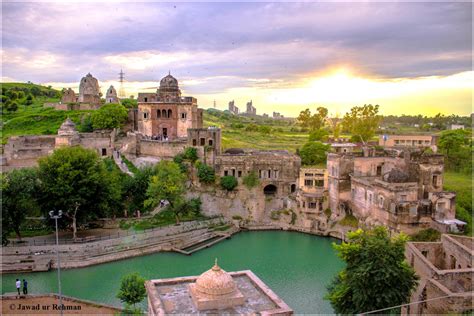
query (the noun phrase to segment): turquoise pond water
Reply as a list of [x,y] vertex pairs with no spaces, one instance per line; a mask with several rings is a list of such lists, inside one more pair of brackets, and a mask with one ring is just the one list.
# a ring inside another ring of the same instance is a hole
[[[334,239],[293,232],[275,231],[242,232],[227,240],[188,256],[175,253],[158,253],[79,269],[61,270],[62,288],[65,295],[121,306],[120,302],[116,297],[122,276],[132,272],[138,272],[146,279],[155,279],[182,276],[198,275],[210,268],[217,256],[220,265],[225,271],[251,270],[291,307],[298,313],[332,313],[333,311],[328,301],[323,298],[327,292],[326,287],[331,280],[345,265],[337,256],[332,246]],[[2,275],[2,293],[15,292],[15,278],[28,279],[30,293],[44,293],[57,292],[57,274],[55,270],[48,272]]]

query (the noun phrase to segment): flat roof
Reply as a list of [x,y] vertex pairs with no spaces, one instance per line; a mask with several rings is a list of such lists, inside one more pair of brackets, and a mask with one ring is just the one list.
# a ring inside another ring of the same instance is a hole
[[149,306],[149,315],[179,314],[247,314],[252,314],[261,313],[269,315],[276,314],[284,314],[288,315],[293,314],[293,310],[280,298],[261,280],[251,270],[242,270],[244,271],[229,272],[238,288],[245,297],[245,304],[221,310],[198,310],[194,304],[190,294],[188,285],[195,282],[199,276],[181,277],[175,278],[151,280],[146,282],[145,285],[147,290]]

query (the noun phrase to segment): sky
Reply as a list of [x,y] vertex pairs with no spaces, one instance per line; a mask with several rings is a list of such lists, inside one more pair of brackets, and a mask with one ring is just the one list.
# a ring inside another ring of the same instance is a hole
[[118,89],[118,73],[123,69],[126,81],[124,87],[127,95],[155,91],[161,78],[170,73],[178,79],[183,95],[196,97],[201,108],[212,107],[215,101],[217,109],[225,109],[232,99],[242,111],[250,99],[257,108],[257,114],[279,112],[286,116],[297,116],[301,110],[326,106],[332,116],[343,116],[351,107],[366,104],[379,104],[382,114],[414,114],[433,115],[437,113],[467,115],[472,112],[472,90],[474,79],[472,67],[472,4],[468,2],[441,3],[437,2],[414,3],[402,2],[329,2],[191,3],[175,2],[109,3],[2,2],[2,81],[35,82],[59,88],[70,87],[77,91],[80,79],[89,72],[98,78],[103,93],[112,84]]

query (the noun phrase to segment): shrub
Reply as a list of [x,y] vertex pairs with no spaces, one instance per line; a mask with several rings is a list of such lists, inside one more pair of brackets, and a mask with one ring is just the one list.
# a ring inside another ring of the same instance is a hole
[[228,191],[231,191],[235,189],[233,188],[236,188],[238,184],[237,179],[233,176],[225,176],[220,178],[220,184],[222,188]]
[[184,152],[183,154],[183,158],[186,160],[193,162],[193,163],[198,160],[197,148],[193,147],[187,147]]
[[291,211],[291,217],[290,224],[293,225],[294,225],[297,217],[297,215],[292,209]]
[[237,220],[242,220],[242,217],[238,215],[234,215],[233,217],[232,215],[232,219]]
[[310,133],[309,137],[309,141],[325,141],[328,139],[328,135],[329,135],[328,131],[324,129],[319,129]]
[[146,294],[145,285],[144,286],[145,281],[140,275],[136,273],[132,273],[123,277],[121,283],[120,289],[117,296],[120,300],[128,305],[133,305],[135,308],[135,304],[141,302],[145,298]]
[[251,171],[249,174],[243,177],[243,183],[246,187],[250,189],[258,185],[259,183],[259,179],[257,175],[254,171]]
[[271,127],[267,126],[260,126],[258,129],[259,132],[263,134],[270,134],[271,132]]
[[257,125],[252,123],[253,124],[250,124],[245,127],[245,131],[255,132],[259,130],[257,129],[259,129]]
[[214,183],[215,181],[215,172],[213,168],[203,163],[198,163],[197,166],[197,174],[200,182],[208,184]]
[[324,211],[325,215],[329,218],[331,216],[331,212],[332,213],[330,208],[326,208]]
[[441,236],[440,232],[432,228],[427,228],[429,229],[422,230],[417,233],[410,236],[412,241],[417,241],[422,242],[420,241],[426,242],[430,242],[439,241]]
[[338,223],[343,226],[348,226],[356,228],[358,227],[358,220],[355,216],[351,214],[348,214]]

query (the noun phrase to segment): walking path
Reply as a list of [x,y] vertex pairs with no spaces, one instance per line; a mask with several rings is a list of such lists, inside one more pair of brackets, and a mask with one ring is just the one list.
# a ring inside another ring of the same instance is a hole
[[133,177],[134,176],[133,172],[130,171],[128,167],[123,160],[121,156],[120,151],[116,150],[114,150],[113,154],[113,158],[116,164],[122,172],[127,174],[128,175]]

